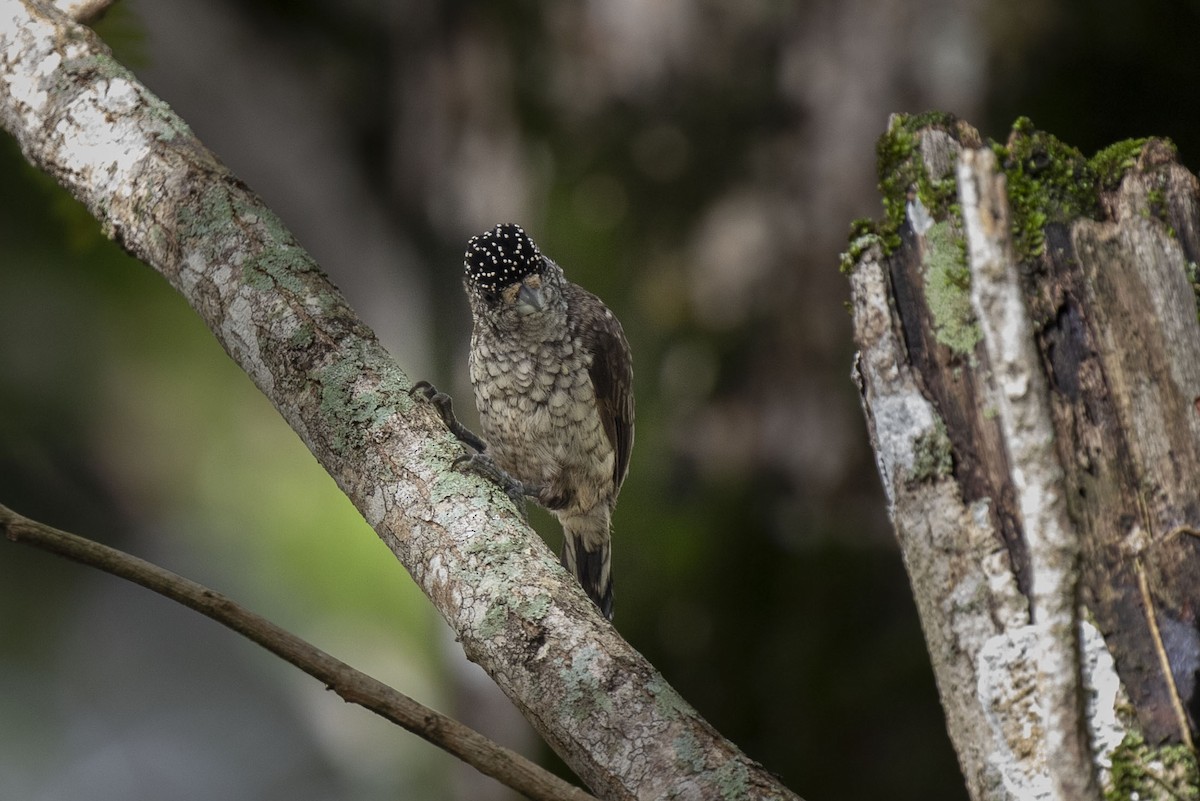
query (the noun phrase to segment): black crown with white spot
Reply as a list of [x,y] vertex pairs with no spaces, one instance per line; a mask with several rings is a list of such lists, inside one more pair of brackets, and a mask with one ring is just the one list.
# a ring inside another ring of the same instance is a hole
[[537,246],[519,225],[509,223],[496,225],[495,228],[473,237],[469,240],[465,258],[466,274],[470,281],[483,288],[496,291],[521,280],[542,268],[542,256]]

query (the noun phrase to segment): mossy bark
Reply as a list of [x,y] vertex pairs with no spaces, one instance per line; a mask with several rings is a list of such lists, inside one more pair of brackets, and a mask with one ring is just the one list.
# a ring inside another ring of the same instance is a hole
[[[1075,668],[1084,696],[1076,706],[1080,729],[1087,729],[1095,776],[1110,789],[1109,757],[1131,730],[1152,744],[1191,744],[1200,716],[1200,627],[1200,328],[1193,282],[1200,257],[1200,182],[1178,163],[1172,144],[1154,139],[1119,143],[1089,159],[1021,119],[1005,144],[984,143],[972,127],[946,116],[894,119],[878,150],[886,218],[873,228],[859,222],[845,267],[851,278],[858,357],[855,371],[893,518],[917,599],[951,733],[973,798],[1003,798],[1058,787],[1060,760],[1047,751],[1047,711],[1018,702],[1022,687],[1045,701],[1047,676],[1023,674],[1046,655],[1025,633],[1040,624],[1037,569],[1022,509],[1029,509],[1025,467],[1013,463],[1017,434],[1003,426],[1004,393],[1045,404],[1052,424],[1051,485],[1039,490],[1066,505],[1070,607],[1078,608]],[[971,263],[964,220],[972,216],[1003,245],[1033,347],[1028,366],[1039,380],[1001,391],[1012,370],[995,362],[968,299],[982,265]],[[989,210],[960,191],[965,162],[983,164],[1002,191],[999,210]],[[948,442],[947,469],[930,471],[926,451],[930,441]],[[988,159],[962,158],[963,151],[985,151]],[[1111,655],[1116,674],[1103,671]]]

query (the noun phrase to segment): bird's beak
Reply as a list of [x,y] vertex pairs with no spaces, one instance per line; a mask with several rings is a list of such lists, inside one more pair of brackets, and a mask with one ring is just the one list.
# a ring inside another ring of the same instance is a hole
[[522,311],[541,311],[544,306],[544,297],[539,282],[523,282],[519,289],[517,297],[517,302],[519,306],[529,307]]

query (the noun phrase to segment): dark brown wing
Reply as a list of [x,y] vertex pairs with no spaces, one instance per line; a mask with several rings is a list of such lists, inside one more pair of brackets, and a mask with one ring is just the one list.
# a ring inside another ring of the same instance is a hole
[[568,304],[571,309],[571,318],[584,347],[592,356],[590,374],[601,420],[608,439],[614,450],[614,489],[619,489],[627,473],[634,436],[634,407],[632,363],[629,347],[620,324],[612,313],[596,296],[574,285],[570,285]]

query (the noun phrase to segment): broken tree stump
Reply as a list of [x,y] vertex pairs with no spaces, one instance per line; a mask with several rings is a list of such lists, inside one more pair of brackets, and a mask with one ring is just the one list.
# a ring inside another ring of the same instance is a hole
[[1200,182],[1179,163],[1173,144],[1157,138],[1115,144],[1090,158],[1020,119],[1004,144],[985,142],[972,127],[947,115],[893,116],[878,152],[885,218],[857,223],[842,268],[850,275],[857,354],[854,370],[889,508],[917,602],[951,736],[972,798],[1099,798],[1101,792],[1146,793],[1137,783],[1197,798],[1193,739],[1199,731],[1200,611],[1200,334],[1196,289],[1200,244]]

